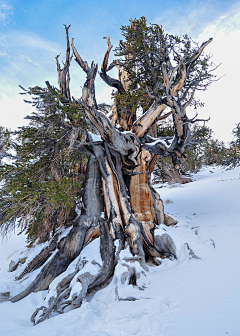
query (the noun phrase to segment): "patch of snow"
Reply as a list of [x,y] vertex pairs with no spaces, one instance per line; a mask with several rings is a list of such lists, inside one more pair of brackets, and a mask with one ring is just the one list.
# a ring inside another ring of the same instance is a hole
[[112,116],[113,112],[114,111],[110,111],[109,114],[108,112],[106,116],[109,118]]
[[143,108],[140,106],[139,105],[136,111],[136,115],[137,121],[143,114]]
[[92,138],[92,142],[102,142],[102,139],[100,135],[97,135],[91,132],[88,132],[88,133],[91,137]]
[[165,143],[167,142],[161,139],[157,139],[154,141],[146,144],[149,146],[155,146],[155,145],[160,143],[164,145],[164,146],[168,148],[169,147],[167,143]]

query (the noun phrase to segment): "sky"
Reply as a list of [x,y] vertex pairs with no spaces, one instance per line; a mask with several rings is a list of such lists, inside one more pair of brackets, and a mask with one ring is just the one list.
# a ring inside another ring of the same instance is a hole
[[[55,56],[60,53],[63,61],[65,52],[65,32],[63,24],[71,25],[70,32],[70,38],[74,37],[75,46],[83,59],[89,62],[93,60],[101,66],[106,47],[106,41],[103,37],[110,35],[112,44],[115,48],[121,38],[120,27],[129,23],[130,18],[138,18],[145,16],[148,22],[162,25],[166,32],[179,35],[188,34],[196,41],[201,43],[213,36],[213,41],[206,49],[206,53],[211,54],[213,62],[221,65],[216,72],[217,77],[223,76],[220,80],[212,84],[208,91],[198,93],[198,97],[205,103],[205,107],[198,110],[199,118],[210,118],[208,125],[215,133],[215,137],[226,142],[232,140],[232,130],[239,121],[238,86],[240,75],[239,57],[240,45],[240,1],[224,0],[203,1],[189,0],[182,1],[178,0],[122,0],[118,2],[106,0],[91,0],[87,2],[82,0],[37,0],[0,0],[0,125],[9,128],[14,129],[28,122],[22,118],[34,110],[31,106],[23,102],[23,96],[19,95],[20,90],[19,85],[25,87],[44,86],[47,79],[52,85],[57,86],[57,77]],[[76,98],[81,97],[81,87],[84,83],[85,74],[73,60],[70,67],[71,79],[71,94]],[[105,85],[99,76],[96,81],[96,93],[98,102],[110,102],[111,89]]]

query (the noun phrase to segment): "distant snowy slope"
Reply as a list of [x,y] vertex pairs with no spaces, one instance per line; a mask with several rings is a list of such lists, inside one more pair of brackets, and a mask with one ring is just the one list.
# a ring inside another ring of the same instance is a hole
[[[176,227],[168,227],[161,225],[158,232],[166,232],[170,234],[176,244],[178,259],[173,261],[164,259],[160,267],[150,267],[145,283],[145,290],[139,291],[134,288],[122,289],[121,298],[133,297],[136,301],[117,300],[115,289],[115,276],[109,286],[96,293],[90,302],[84,302],[81,307],[64,314],[56,316],[34,327],[30,321],[30,316],[46,295],[47,291],[32,294],[18,303],[5,302],[0,304],[0,335],[7,336],[88,336],[140,335],[145,336],[240,336],[240,176],[240,168],[228,171],[218,168],[205,168],[196,175],[193,183],[171,187],[165,187],[159,188],[159,193],[164,201],[165,211],[179,221]],[[9,261],[17,259],[21,252],[25,250],[23,236],[11,235],[8,241],[4,240],[0,247],[0,292],[5,292],[12,289],[16,285],[13,280],[18,270],[11,273],[7,272]]]

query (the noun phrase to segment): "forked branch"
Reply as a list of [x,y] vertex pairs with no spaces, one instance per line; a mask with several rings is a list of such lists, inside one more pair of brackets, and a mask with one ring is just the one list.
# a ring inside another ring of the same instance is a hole
[[58,77],[58,83],[63,97],[62,99],[63,103],[67,103],[71,100],[69,84],[70,82],[70,75],[69,71],[70,63],[72,59],[72,56],[70,56],[70,51],[69,36],[68,31],[71,25],[67,26],[65,25],[67,44],[66,55],[66,59],[62,70],[58,59],[60,55],[57,55],[56,58]]
[[110,37],[108,37],[107,40],[108,48],[105,54],[102,65],[101,69],[100,76],[108,85],[117,89],[120,94],[122,94],[126,91],[125,90],[120,80],[115,79],[106,74],[108,73],[107,72],[117,65],[116,61],[112,62],[110,66],[108,68],[108,65],[109,55],[112,48],[112,46],[110,41]]

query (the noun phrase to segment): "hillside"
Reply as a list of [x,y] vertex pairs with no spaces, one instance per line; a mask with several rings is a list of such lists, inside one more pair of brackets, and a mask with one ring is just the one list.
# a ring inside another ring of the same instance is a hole
[[[165,258],[159,267],[151,267],[144,282],[145,289],[140,291],[131,286],[123,287],[117,299],[115,290],[116,280],[115,276],[109,286],[101,290],[90,300],[83,303],[82,307],[54,317],[34,327],[30,321],[30,316],[46,295],[46,291],[34,293],[17,303],[6,302],[0,303],[0,334],[6,336],[56,336],[73,335],[90,336],[140,335],[148,336],[152,335],[181,336],[240,336],[240,291],[239,287],[240,273],[239,261],[240,251],[240,167],[233,170],[226,170],[212,167],[203,169],[194,177],[194,182],[184,185],[171,186],[158,185],[160,194],[164,202],[166,212],[170,214],[180,222],[174,227],[167,227],[162,224],[158,231],[169,233],[177,246],[178,260],[171,261]],[[23,235],[12,234],[9,238],[0,242],[0,292],[13,291],[18,291],[21,286],[25,286],[24,282],[17,285],[13,280],[15,276],[21,272],[21,268],[13,272],[8,272],[8,266],[11,260],[17,260],[21,252],[23,256],[26,254],[25,239]],[[90,244],[86,254],[94,253],[93,246],[98,249],[98,239],[94,244]]]

